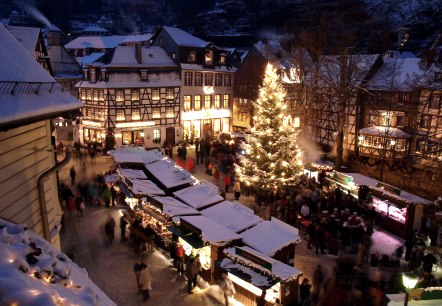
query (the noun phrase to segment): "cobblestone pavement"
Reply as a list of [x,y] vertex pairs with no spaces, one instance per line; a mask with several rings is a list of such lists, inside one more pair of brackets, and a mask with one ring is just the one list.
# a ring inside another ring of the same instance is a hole
[[[107,209],[102,206],[87,206],[83,217],[71,216],[66,216],[66,223],[61,236],[62,250],[74,259],[76,263],[87,270],[91,279],[114,301],[119,305],[143,305],[142,298],[137,292],[135,277],[132,268],[137,256],[130,242],[120,240],[117,222],[116,239],[112,245],[106,245],[104,237],[104,224],[109,217],[113,217],[117,221],[120,215],[119,208],[112,207]],[[217,301],[212,298],[214,294],[208,294],[208,289],[196,289],[195,293],[191,295],[186,294],[186,280],[184,276],[180,276],[172,266],[167,253],[157,247],[155,252],[147,259],[153,279],[151,296],[148,305],[165,305],[220,305]],[[303,240],[296,248],[295,267],[303,272],[305,277],[311,279],[311,275],[315,267],[320,263],[328,275],[331,275],[336,257],[328,254],[316,255],[314,249],[307,249],[307,241]],[[73,164],[77,170],[78,179],[89,177],[97,173],[103,173],[108,170],[112,162],[109,156],[98,156],[93,163],[88,158],[83,173],[80,160],[72,160],[59,174],[60,180],[70,185],[69,170]],[[375,231],[373,238],[373,245],[369,253],[377,251],[382,254],[390,254],[404,242],[386,232]],[[257,208],[253,197],[241,196],[239,202],[253,209],[263,218],[268,219],[269,213],[266,207]],[[214,183],[212,177],[204,174],[204,166],[200,164],[196,166],[193,173],[195,177]],[[232,191],[227,194],[227,200],[233,201],[234,197]],[[194,155],[194,151],[190,148],[187,153],[191,159]],[[222,174],[218,183],[220,187],[223,180]]]

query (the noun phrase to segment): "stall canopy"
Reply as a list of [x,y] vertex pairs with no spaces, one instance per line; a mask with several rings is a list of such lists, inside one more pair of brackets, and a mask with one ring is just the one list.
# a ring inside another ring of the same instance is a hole
[[155,184],[152,181],[148,180],[129,179],[129,186],[132,191],[133,195],[165,195],[165,192],[161,189]]
[[274,256],[276,252],[291,244],[296,244],[300,242],[299,231],[298,229],[287,224],[273,217],[272,216],[271,221],[264,221],[260,223],[240,234],[245,244],[262,253],[268,256]]
[[122,147],[115,150],[108,151],[108,154],[112,156],[117,163],[133,163],[144,164],[153,162],[165,158],[165,157],[160,151],[156,149],[147,151],[143,148],[135,147]]
[[121,176],[130,179],[147,179],[147,177],[143,170],[139,170],[126,168],[119,168],[118,171],[120,175]]
[[272,287],[275,283],[296,278],[303,274],[300,270],[265,255],[247,246],[235,247],[225,249],[224,252],[227,257],[220,261],[220,267],[259,288],[264,289]]
[[347,175],[352,177],[355,184],[359,186],[363,186],[364,185],[370,187],[375,187],[378,182],[377,180],[360,174],[358,173],[344,173]]
[[171,217],[179,216],[192,215],[198,215],[201,213],[200,212],[191,207],[184,203],[172,197],[155,197],[150,200],[153,202],[155,206],[159,206],[159,207],[163,212],[165,214]]
[[229,201],[225,201],[218,204],[202,210],[201,214],[214,221],[224,226],[237,233],[239,233],[263,221],[259,216],[255,215],[252,209],[248,208],[241,204],[236,204]]
[[[181,226],[189,226],[198,232],[200,232],[201,238],[204,243],[208,243],[216,245],[224,245],[232,241],[241,239],[241,236],[229,229],[220,224],[205,217],[206,216],[185,216],[181,217]],[[181,237],[185,240],[187,238]]]
[[168,159],[164,159],[148,164],[144,164],[145,167],[152,176],[154,178],[162,185],[167,189],[171,189],[188,184],[192,184],[196,181],[194,177],[187,171],[177,166],[172,160]]
[[214,185],[204,181],[197,184],[181,190],[177,191],[172,194],[177,198],[190,206],[198,210],[205,208],[209,206],[220,202],[225,199],[218,194],[218,188]]

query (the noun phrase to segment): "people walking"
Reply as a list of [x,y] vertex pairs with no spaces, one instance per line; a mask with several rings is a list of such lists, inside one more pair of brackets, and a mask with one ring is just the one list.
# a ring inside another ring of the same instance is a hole
[[75,204],[77,212],[77,216],[80,217],[84,216],[83,215],[84,204],[83,199],[80,192],[77,192],[77,194],[75,198]]
[[232,281],[228,276],[227,273],[223,273],[222,276],[222,281],[220,286],[223,291],[225,300],[225,305],[228,306],[229,304],[229,299],[233,297],[236,292],[235,288]]
[[196,162],[197,166],[199,164],[200,156],[200,143],[199,139],[196,139],[195,144],[195,148]]
[[109,243],[109,245],[112,245],[112,242],[114,238],[115,226],[115,221],[113,217],[109,217],[109,218],[105,225],[105,233]]
[[310,295],[311,283],[310,285],[309,280],[308,278],[304,278],[301,285],[300,286],[300,295],[301,305],[305,305],[306,302]]
[[177,263],[178,259],[176,253],[177,245],[177,241],[175,240],[174,239],[170,247],[169,253],[171,258],[172,258],[173,262],[173,267],[176,268],[177,268]]
[[126,229],[128,222],[125,216],[123,214],[120,218],[120,222],[119,227],[120,225],[121,240],[126,240]]
[[110,190],[106,184],[102,192],[102,197],[105,204],[106,208],[109,208],[110,206],[111,199],[112,195]]
[[190,294],[192,293],[192,290],[194,286],[194,258],[192,257],[190,257],[187,262],[186,265],[186,269],[187,287],[187,293]]
[[235,200],[239,200],[241,193],[241,189],[240,182],[237,180],[236,180],[233,186],[233,188]]
[[224,177],[225,191],[227,193],[228,193],[231,182],[230,172],[228,171],[225,175]]
[[70,174],[71,182],[72,186],[75,186],[76,182],[76,171],[74,166],[73,165],[70,169]]
[[185,272],[184,271],[184,264],[185,254],[183,246],[179,243],[177,243],[176,248],[177,265],[177,269],[179,273]]
[[317,266],[313,273],[313,288],[312,295],[315,301],[317,301],[320,295],[322,285],[325,277],[323,271],[322,272],[322,267],[321,265],[317,265]]
[[139,292],[141,292],[140,281],[140,276],[141,272],[147,265],[143,262],[142,258],[137,258],[136,262],[134,263],[133,270],[135,274],[136,278],[137,287]]
[[139,281],[140,288],[143,295],[143,301],[148,301],[150,297],[150,291],[152,290],[151,283],[151,277],[150,272],[146,263],[144,261],[144,265],[142,269],[141,269]]
[[114,189],[114,185],[111,185],[110,189],[111,197],[111,202],[112,206],[116,206],[117,192],[115,188]]

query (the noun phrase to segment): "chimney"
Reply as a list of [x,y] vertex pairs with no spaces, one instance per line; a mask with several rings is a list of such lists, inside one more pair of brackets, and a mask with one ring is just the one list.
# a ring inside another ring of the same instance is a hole
[[142,46],[140,44],[136,44],[138,45],[135,45],[135,56],[138,63],[138,64],[142,64],[142,48],[141,50]]
[[50,31],[47,34],[48,45],[51,46],[61,46],[61,34],[60,32]]

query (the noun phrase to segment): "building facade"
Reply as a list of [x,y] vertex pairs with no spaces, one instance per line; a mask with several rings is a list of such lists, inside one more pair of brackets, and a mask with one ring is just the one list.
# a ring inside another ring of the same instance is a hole
[[180,29],[168,27],[163,27],[154,35],[152,45],[162,47],[176,64],[180,66],[181,90],[180,89],[181,113],[180,118],[183,129],[182,139],[190,141],[195,138],[208,137],[213,137],[224,131],[232,131],[232,108],[234,75],[238,59],[231,50],[219,48],[211,43],[202,40]]
[[136,145],[150,148],[162,145],[166,140],[173,145],[180,139],[181,132],[180,123],[180,83],[178,66],[173,62],[162,48],[137,45],[119,46],[98,61],[88,66],[84,71],[84,80],[77,84],[81,101],[84,102],[82,126],[80,137],[83,144],[98,142],[103,144],[108,133],[116,140],[116,146],[127,145]]

